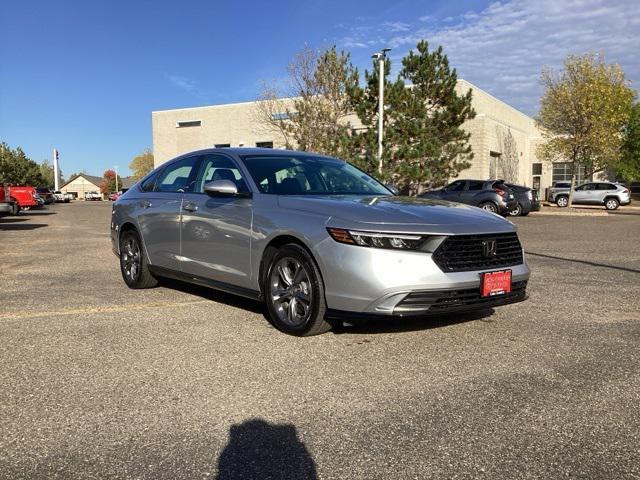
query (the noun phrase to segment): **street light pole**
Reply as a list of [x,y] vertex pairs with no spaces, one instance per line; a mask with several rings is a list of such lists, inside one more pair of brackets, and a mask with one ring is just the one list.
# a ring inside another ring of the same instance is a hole
[[379,101],[378,124],[378,174],[382,173],[383,136],[384,122],[384,81],[385,77],[384,72],[384,64],[386,57],[386,53],[392,49],[384,48],[381,52],[373,53],[372,58],[378,59],[379,77]]
[[117,192],[119,191],[118,186],[118,168],[119,167],[115,166],[115,192]]

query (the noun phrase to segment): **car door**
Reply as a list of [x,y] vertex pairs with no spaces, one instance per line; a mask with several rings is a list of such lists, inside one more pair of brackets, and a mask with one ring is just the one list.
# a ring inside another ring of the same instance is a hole
[[604,204],[605,198],[609,196],[615,195],[617,192],[617,188],[614,184],[606,183],[597,183],[597,191],[594,192],[595,198],[598,204]]
[[[245,288],[251,288],[251,270],[250,255],[253,202],[240,170],[233,159],[223,154],[210,154],[202,157],[198,175],[193,191],[185,193],[181,214],[182,241],[181,246],[181,262],[183,272],[213,280]],[[217,180],[229,180],[235,183],[241,195],[237,196],[210,196],[204,193],[204,185],[208,182]]]
[[593,202],[593,192],[594,184],[590,183],[586,183],[575,188],[573,198],[573,203],[587,204]]
[[443,189],[440,197],[445,200],[456,202],[463,202],[462,193],[465,188],[466,181],[462,180],[456,180],[447,186]]
[[180,270],[179,256],[180,252],[180,209],[184,192],[194,180],[197,172],[196,166],[198,157],[186,157],[170,164],[161,171],[156,178],[151,192],[142,192],[137,200],[138,221],[141,233],[151,265],[174,270]]
[[466,204],[473,205],[477,205],[477,194],[483,191],[485,182],[481,181],[470,180],[466,181],[466,185],[464,189],[459,194],[461,202]]

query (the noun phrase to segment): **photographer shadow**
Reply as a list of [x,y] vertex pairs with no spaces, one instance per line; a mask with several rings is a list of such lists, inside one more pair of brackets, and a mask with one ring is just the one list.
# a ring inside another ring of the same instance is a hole
[[218,459],[218,473],[217,480],[257,479],[308,480],[317,480],[317,476],[315,463],[306,447],[298,437],[295,426],[291,424],[272,424],[260,419],[252,419],[230,428],[229,441]]

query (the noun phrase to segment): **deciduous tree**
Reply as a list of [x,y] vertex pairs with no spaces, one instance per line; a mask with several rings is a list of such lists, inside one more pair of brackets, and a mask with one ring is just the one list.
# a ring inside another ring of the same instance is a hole
[[616,64],[607,64],[601,55],[588,53],[583,55],[569,55],[564,63],[564,69],[557,73],[549,69],[543,70],[541,80],[545,89],[541,102],[541,106],[537,121],[543,132],[546,142],[539,147],[538,153],[541,158],[550,161],[563,161],[572,163],[572,176],[569,203],[571,207],[576,173],[580,165],[584,166],[587,175],[610,168],[615,168],[621,157],[623,138],[623,128],[629,118],[632,104],[635,95],[628,82],[621,67]]
[[150,149],[146,149],[141,153],[133,158],[129,165],[129,167],[135,180],[138,180],[143,177],[154,168],[154,157],[152,152]]
[[0,145],[0,182],[16,185],[43,186],[50,186],[51,184],[43,175],[42,170],[40,165],[28,157],[20,147],[13,149],[9,147],[6,143],[2,142]]
[[307,46],[299,52],[288,67],[288,80],[284,85],[272,84],[265,84],[256,110],[259,122],[263,128],[282,137],[287,147],[329,155],[344,156],[349,148],[348,140],[352,127],[346,118],[352,111],[347,91],[358,83],[358,73],[351,63],[349,54],[342,51],[338,52],[335,46],[321,53]]
[[629,182],[640,181],[640,103],[635,103],[632,108],[630,116],[628,121],[624,128],[622,152],[622,157],[616,168],[617,174]]
[[103,176],[103,180],[100,185],[100,190],[102,194],[107,195],[112,192],[116,191],[116,174],[114,170],[109,169],[104,172]]

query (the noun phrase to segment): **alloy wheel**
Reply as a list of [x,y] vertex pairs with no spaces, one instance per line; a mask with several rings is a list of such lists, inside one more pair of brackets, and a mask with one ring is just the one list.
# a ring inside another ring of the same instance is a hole
[[492,213],[497,213],[497,209],[495,205],[494,204],[490,202],[486,202],[480,207],[484,210],[488,211]]
[[141,261],[140,248],[135,238],[130,237],[123,243],[122,254],[122,260],[124,273],[129,280],[133,282],[138,279],[141,267]]
[[557,201],[557,205],[560,207],[566,207],[568,204],[568,199],[565,197],[559,197]]
[[291,257],[283,257],[272,267],[269,281],[270,295],[273,306],[280,320],[291,326],[300,326],[308,320],[312,309],[312,294],[310,277],[302,263]]
[[614,210],[618,207],[618,203],[616,200],[610,199],[606,202],[606,208],[609,210]]

